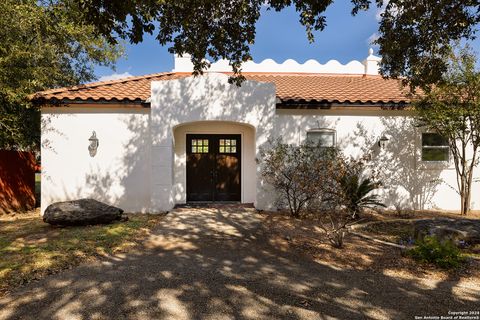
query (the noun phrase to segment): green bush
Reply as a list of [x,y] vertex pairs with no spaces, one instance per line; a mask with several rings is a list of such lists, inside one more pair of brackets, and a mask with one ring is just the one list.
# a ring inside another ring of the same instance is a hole
[[431,263],[439,267],[446,269],[451,269],[458,268],[464,261],[464,259],[461,255],[460,251],[454,243],[450,240],[444,241],[440,241],[436,236],[426,236],[423,240],[417,241],[415,247],[407,251],[407,255],[418,261],[426,263]]

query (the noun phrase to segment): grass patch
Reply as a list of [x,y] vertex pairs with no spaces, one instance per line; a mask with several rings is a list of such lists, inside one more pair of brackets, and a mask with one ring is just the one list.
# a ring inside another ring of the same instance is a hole
[[131,215],[129,221],[104,225],[77,227],[53,227],[43,222],[40,216],[36,214],[31,214],[26,216],[21,216],[15,219],[9,218],[0,218],[0,294],[9,290],[14,287],[62,270],[70,268],[86,261],[92,260],[101,255],[112,254],[125,251],[134,246],[138,240],[144,238],[155,225],[163,218],[159,215],[151,215],[139,214]]

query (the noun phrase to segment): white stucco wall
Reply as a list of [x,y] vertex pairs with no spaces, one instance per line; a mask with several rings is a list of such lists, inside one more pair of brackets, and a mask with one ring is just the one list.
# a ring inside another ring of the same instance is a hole
[[[42,165],[41,198],[42,214],[48,205],[53,202],[84,198],[93,198],[106,203],[117,206],[129,212],[140,212],[149,211],[150,201],[150,174],[151,168],[149,122],[149,109],[105,108],[42,108]],[[91,157],[88,150],[89,140],[94,130],[100,143],[95,157]]]
[[[443,163],[431,163],[421,161],[421,134],[424,129],[414,126],[412,114],[406,111],[387,110],[383,111],[377,110],[277,110],[278,116],[274,132],[281,134],[286,142],[297,144],[305,140],[308,130],[322,128],[335,129],[337,144],[345,154],[356,157],[367,154],[372,156],[367,165],[376,169],[384,186],[379,192],[386,204],[391,207],[422,209],[460,210],[460,196],[453,190],[456,186],[456,175],[453,162]],[[474,182],[472,193],[472,209],[480,209],[480,182]],[[385,149],[380,149],[377,143],[382,136],[388,137],[389,141]],[[474,176],[480,179],[480,168],[476,168]]]
[[[42,211],[52,202],[89,197],[120,207],[129,212],[158,212],[171,209],[175,204],[184,203],[186,198],[185,149],[185,137],[187,133],[236,133],[242,135],[242,203],[254,203],[258,209],[274,209],[274,192],[262,179],[257,161],[260,147],[266,147],[268,138],[282,137],[286,142],[298,144],[304,140],[308,130],[323,128],[335,129],[338,145],[346,154],[356,156],[367,153],[371,155],[370,166],[378,169],[379,175],[385,186],[380,192],[387,204],[392,207],[424,209],[436,208],[451,210],[459,210],[459,198],[453,188],[457,185],[453,164],[428,164],[420,160],[421,142],[421,130],[413,125],[411,116],[404,111],[354,110],[277,110],[274,84],[246,81],[239,87],[229,84],[227,75],[210,73],[203,76],[153,82],[151,90],[151,108],[140,109],[118,108],[42,108]],[[97,155],[90,158],[88,148],[91,132],[95,130],[100,143]],[[480,182],[475,182],[471,200],[474,209],[480,209]],[[391,140],[383,151],[376,144],[383,134]],[[480,169],[476,169],[475,177],[480,178]]]

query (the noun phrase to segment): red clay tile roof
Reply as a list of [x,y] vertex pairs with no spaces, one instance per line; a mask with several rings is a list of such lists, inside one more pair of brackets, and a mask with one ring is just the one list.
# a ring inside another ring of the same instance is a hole
[[[273,82],[276,86],[276,95],[281,102],[306,103],[325,102],[329,103],[380,104],[388,103],[403,104],[410,102],[406,90],[401,87],[401,82],[397,80],[386,80],[379,76],[346,75],[305,74],[243,73],[248,80],[264,82]],[[167,72],[102,82],[98,82],[72,87],[55,89],[39,92],[31,98],[35,101],[61,101],[65,102],[72,101],[100,101],[123,102],[144,102],[150,97],[152,81],[171,80],[190,76],[191,74]]]

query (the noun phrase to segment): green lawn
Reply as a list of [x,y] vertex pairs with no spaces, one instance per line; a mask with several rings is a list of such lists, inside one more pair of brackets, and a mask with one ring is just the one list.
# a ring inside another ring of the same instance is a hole
[[102,255],[126,251],[134,246],[138,240],[143,239],[156,224],[162,219],[162,215],[150,215],[140,214],[130,215],[130,220],[126,222],[118,222],[106,225],[79,227],[53,227],[43,222],[37,211],[24,215],[17,215],[17,219],[10,216],[0,216],[0,295],[16,286],[58,271],[72,267],[86,261],[92,260]]

